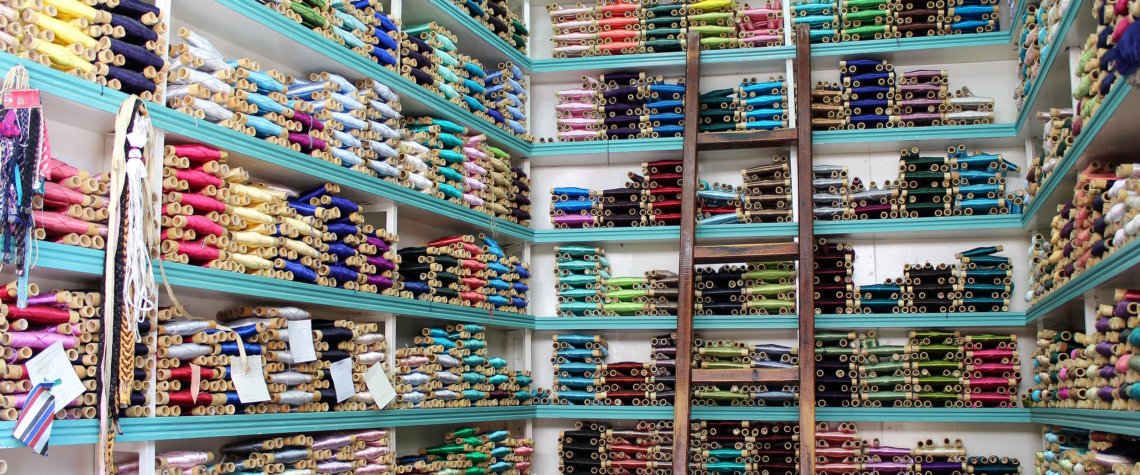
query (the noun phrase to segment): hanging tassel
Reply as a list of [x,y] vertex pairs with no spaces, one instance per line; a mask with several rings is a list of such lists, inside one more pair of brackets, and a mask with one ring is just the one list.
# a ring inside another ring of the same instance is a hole
[[1109,65],[1112,70],[1126,78],[1128,82],[1134,86],[1140,87],[1140,28],[1137,23],[1131,23],[1124,32],[1115,46],[1107,51],[1103,57],[1104,62]]

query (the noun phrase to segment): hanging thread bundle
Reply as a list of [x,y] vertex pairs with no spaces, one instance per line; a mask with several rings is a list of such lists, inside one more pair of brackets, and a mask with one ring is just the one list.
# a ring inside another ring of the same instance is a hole
[[1009,258],[995,254],[1003,250],[1002,246],[980,247],[957,253],[958,262],[953,264],[905,264],[902,278],[888,279],[883,284],[853,285],[851,278],[855,254],[850,245],[829,243],[821,241],[815,246],[815,252],[827,266],[816,264],[816,281],[827,283],[816,288],[817,294],[815,304],[818,312],[834,310],[839,313],[853,314],[868,313],[943,313],[966,312],[999,312],[1008,311],[1012,289],[1012,265]]
[[[762,368],[796,368],[799,362],[798,350],[790,347],[774,344],[754,344],[738,341],[708,340],[694,337],[693,360],[693,369],[739,369]],[[752,384],[723,383],[694,385],[692,395],[694,406],[716,406],[721,405],[747,407],[760,406],[796,406],[798,398],[798,386],[793,384],[775,385],[758,382]]]
[[484,326],[472,324],[453,324],[442,327],[425,327],[414,339],[412,346],[397,349],[394,388],[397,394],[395,408],[481,407],[530,405],[537,394],[531,387],[533,379],[529,371],[509,370],[506,359],[490,356]]
[[643,473],[652,474],[667,473],[672,457],[673,421],[639,421],[634,427],[621,427],[605,422],[578,421],[574,423],[574,429],[559,432],[558,450],[560,474],[582,473],[605,475],[624,473]]
[[648,271],[641,277],[615,277],[611,275],[604,248],[580,246],[559,246],[555,248],[556,266],[555,274],[558,299],[558,316],[619,316],[636,315],[672,315],[676,313],[677,286],[676,273],[660,270]]
[[521,69],[509,62],[500,63],[497,70],[490,72],[475,58],[459,53],[456,35],[434,22],[417,25],[405,26],[401,54],[401,73],[407,78],[424,88],[471,112],[492,124],[526,141],[532,140],[528,133],[525,102],[527,98],[527,80]]
[[506,475],[525,475],[530,473],[531,461],[534,451],[534,439],[512,437],[510,430],[498,430],[482,431],[476,427],[462,427],[444,434],[444,442],[440,445],[419,449],[418,454],[399,456],[393,473],[416,475],[443,475],[460,472],[465,473],[500,473]]
[[1132,358],[1140,344],[1140,332],[1133,331],[1140,325],[1140,292],[1128,289],[1115,289],[1113,302],[1097,305],[1093,331],[1084,333],[1061,330],[1045,329],[1038,332],[1037,349],[1034,355],[1034,386],[1024,394],[1024,404],[1036,407],[1048,407],[1115,410],[1135,410],[1140,399],[1140,359]]
[[[38,381],[31,381],[26,363],[57,342],[63,345],[65,355],[84,386],[83,394],[53,415],[57,419],[94,419],[97,415],[98,384],[96,375],[100,360],[102,299],[100,292],[83,290],[61,290],[41,291],[40,286],[29,282],[27,304],[22,308],[17,305],[17,288],[15,282],[10,282],[0,290],[0,341],[4,362],[0,367],[0,420],[15,421],[28,399],[29,393]],[[145,324],[139,330],[145,332]]]
[[840,60],[840,81],[836,83],[818,82],[812,92],[812,127],[818,130],[830,130],[976,124],[987,124],[993,121],[994,98],[977,97],[966,87],[951,92],[949,75],[946,70],[917,70],[898,73],[886,60],[868,59]]
[[406,247],[398,250],[398,256],[406,263],[399,271],[403,290],[422,300],[518,313],[524,312],[528,306],[530,270],[515,256],[507,256],[496,240],[489,236],[455,235],[434,240],[421,247]]
[[511,10],[511,4],[506,0],[450,0],[474,19],[480,23],[520,52],[526,54],[529,32],[521,17]]
[[884,344],[875,332],[826,332],[817,334],[817,398],[820,406],[861,407],[1016,407],[1020,366],[1015,335],[990,334],[962,335],[956,331],[909,331],[907,341],[901,345]]
[[1043,450],[1036,453],[1036,465],[1037,473],[1044,474],[1071,475],[1086,473],[1130,473],[1140,470],[1140,462],[1135,455],[1138,443],[1137,438],[1120,434],[1059,426],[1047,425],[1042,427]]
[[601,335],[573,334],[553,334],[554,349],[551,360],[554,365],[555,376],[550,403],[557,404],[659,406],[672,404],[674,398],[675,377],[676,335],[657,336],[651,339],[651,360],[647,362],[606,362],[608,347],[606,339]]
[[581,88],[558,90],[555,111],[557,122],[557,141],[583,141],[640,138],[679,137],[683,131],[683,101],[685,87],[683,79],[667,80],[661,76],[653,76],[637,71],[617,71],[600,75],[596,78],[584,76]]
[[129,94],[135,94],[147,100],[156,101],[162,97],[161,85],[166,82],[167,65],[163,58],[168,48],[162,37],[166,30],[162,12],[158,7],[139,1],[93,1],[55,0],[44,2],[18,0],[0,7],[0,16],[8,27],[0,35],[0,50]]
[[999,154],[969,153],[961,146],[949,148],[947,156],[922,156],[917,147],[902,150],[897,178],[885,181],[878,187],[873,181],[865,185],[861,179],[848,177],[848,167],[837,165],[813,165],[813,199],[817,205],[812,209],[817,219],[846,220],[931,217],[983,214],[1001,214],[1020,213],[1023,200],[1020,193],[1006,192],[1006,171],[1019,171],[1016,164],[1007,161]]
[[[378,323],[314,318],[308,311],[293,307],[246,306],[219,312],[215,320],[192,319],[174,306],[158,311],[157,352],[150,364],[158,367],[156,392],[157,416],[257,414],[300,412],[361,411],[370,407],[371,399],[363,382],[364,374],[370,366],[378,362],[386,369],[386,340]],[[271,399],[267,402],[242,403],[232,380],[232,369],[240,357],[239,344],[247,355],[259,355],[264,359],[263,374]],[[355,396],[338,402],[330,370],[330,364],[351,357]],[[300,360],[299,348],[290,348],[289,327],[298,326],[303,322],[310,328],[315,360]],[[195,372],[200,380],[200,393],[194,394],[192,387]]]
[[1136,196],[1140,191],[1140,166],[1128,162],[1114,166],[1093,161],[1077,173],[1072,197],[1058,208],[1058,216],[1052,220],[1048,237],[1040,234],[1032,237],[1029,252],[1031,267],[1029,275],[1029,289],[1025,296],[1026,301],[1035,303],[1066,285],[1070,281],[1096,265],[1105,258],[1132,241],[1140,231],[1140,200]]
[[395,70],[397,66],[399,29],[397,21],[384,11],[382,2],[375,0],[344,0],[338,1],[316,0],[301,0],[281,3],[271,2],[258,2],[304,26],[364,57],[369,58],[385,67]]
[[792,475],[797,473],[799,427],[795,424],[747,421],[694,420],[690,433],[690,473],[697,475],[713,475],[725,473],[751,473],[761,471],[774,475]]

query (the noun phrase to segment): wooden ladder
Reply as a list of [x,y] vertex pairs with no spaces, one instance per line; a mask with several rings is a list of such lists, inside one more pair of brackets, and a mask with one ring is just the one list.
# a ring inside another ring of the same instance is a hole
[[[684,135],[677,336],[676,385],[672,474],[689,474],[689,455],[692,385],[714,383],[797,383],[799,387],[799,465],[801,474],[814,475],[815,417],[815,395],[813,269],[814,265],[813,250],[811,84],[810,37],[807,25],[798,25],[795,31],[796,56],[794,61],[796,128],[768,131],[699,133],[700,92],[700,44],[698,35],[687,36],[686,65],[686,94],[684,100]],[[800,357],[798,368],[766,368],[717,370],[692,368],[694,265],[707,264],[756,262],[766,260],[798,260],[798,348]],[[797,146],[797,209],[798,233],[796,242],[696,246],[695,240],[698,163],[699,151],[772,147]]]

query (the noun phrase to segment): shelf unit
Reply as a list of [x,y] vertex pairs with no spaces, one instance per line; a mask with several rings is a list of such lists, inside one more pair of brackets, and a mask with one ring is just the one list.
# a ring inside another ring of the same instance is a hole
[[[536,168],[578,164],[631,163],[681,152],[680,138],[621,140],[605,142],[528,142],[251,0],[207,0],[193,10],[173,7],[173,16],[201,23],[222,17],[213,33],[250,44],[276,44],[276,60],[384,82],[398,92],[408,112],[441,114],[488,136],[490,140]],[[444,220],[445,226],[463,232],[487,232],[521,244],[527,257],[553,244],[600,243],[660,244],[674,242],[679,237],[679,227],[588,229],[544,229],[522,226],[380,180],[182,114],[158,104],[146,104],[167,142],[199,142],[225,149],[240,162],[273,171],[297,183],[336,182],[354,196],[404,215]],[[548,317],[487,311],[287,282],[169,263],[166,273],[174,287],[193,296],[223,295],[225,300],[294,302],[356,314],[399,315],[394,321],[421,323],[413,318],[481,323],[526,335],[527,346],[535,333],[586,330],[628,332],[675,330],[676,317]],[[529,435],[533,419],[671,419],[673,407],[587,406],[521,406],[507,407],[124,419],[122,441],[152,444],[156,441],[375,427],[410,427],[510,421],[522,422]],[[816,222],[816,235],[887,241],[936,238],[945,233],[966,232],[979,239],[1019,236],[1043,226],[1074,172],[1092,156],[1125,149],[1129,120],[1140,105],[1130,86],[1117,85],[1022,215]],[[825,154],[852,149],[870,153],[897,150],[899,144],[940,145],[957,141],[980,145],[1021,146],[1032,140],[1031,114],[1047,107],[1065,107],[1069,56],[1060,52],[1089,32],[1087,5],[1079,1],[1071,5],[1026,102],[1013,122],[983,125],[814,132],[813,144]],[[1140,244],[1131,243],[1026,310],[996,313],[820,315],[817,329],[1028,328],[1072,308],[1094,288],[1123,279],[1127,271],[1140,265]],[[587,72],[636,68],[681,70],[684,53],[670,53],[566,59],[533,59],[517,51],[449,0],[389,0],[390,11],[414,19],[409,10],[424,4],[424,13],[458,35],[463,46],[479,48],[481,56],[512,62],[531,75],[532,84],[547,84]],[[1103,430],[1140,436],[1135,413],[1053,409],[819,408],[819,421],[1046,424]],[[1021,26],[1019,21],[1008,30],[982,34],[817,45],[813,58],[844,58],[869,55],[905,62],[969,62],[1010,56],[1009,47]],[[23,64],[31,73],[32,84],[53,98],[49,107],[65,107],[75,123],[97,115],[108,121],[126,95],[1,52],[0,68]],[[102,274],[103,252],[51,243],[39,243],[36,277],[90,280]],[[702,62],[717,72],[788,61],[795,57],[792,46],[705,52]],[[759,335],[796,329],[796,317],[703,316],[695,319],[695,328],[712,332],[744,331]],[[697,227],[697,237],[725,241],[788,237],[796,234],[796,223]],[[695,407],[694,419],[796,420],[796,407]],[[96,442],[95,422],[66,420],[54,424],[52,445],[82,445]],[[542,344],[537,342],[517,357],[530,370]],[[522,10],[532,26],[537,4],[524,0]],[[0,440],[0,449],[18,446],[8,435]],[[283,60],[280,51],[300,51],[296,58]],[[10,434],[13,423],[0,423],[0,433]],[[1013,18],[1019,18],[1029,2],[1021,1]],[[549,111],[528,111],[537,121]],[[544,210],[535,210],[534,220],[544,219]],[[157,0],[164,8],[178,2]]]

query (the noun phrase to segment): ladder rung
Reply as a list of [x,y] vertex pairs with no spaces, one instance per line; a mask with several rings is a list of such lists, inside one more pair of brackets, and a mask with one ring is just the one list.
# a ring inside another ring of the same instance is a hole
[[736,132],[718,132],[702,133],[698,135],[698,150],[702,151],[773,147],[793,144],[797,142],[798,135],[796,129],[778,129],[776,130],[767,130]]
[[771,260],[798,260],[799,252],[798,244],[794,242],[782,242],[780,243],[762,243],[708,246],[694,247],[693,264],[738,263]]
[[791,368],[763,368],[741,369],[693,369],[691,379],[692,384],[705,383],[793,383],[799,381],[799,367]]

